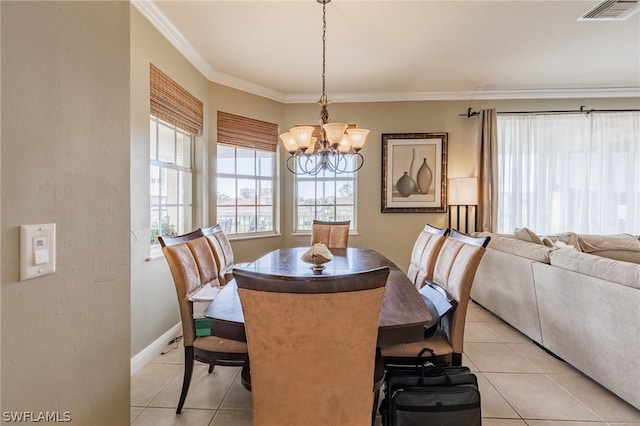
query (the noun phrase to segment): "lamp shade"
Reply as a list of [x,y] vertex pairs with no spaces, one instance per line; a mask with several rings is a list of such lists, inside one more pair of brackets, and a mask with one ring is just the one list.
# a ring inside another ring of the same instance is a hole
[[448,205],[478,205],[478,179],[474,177],[469,178],[452,178],[448,180]]

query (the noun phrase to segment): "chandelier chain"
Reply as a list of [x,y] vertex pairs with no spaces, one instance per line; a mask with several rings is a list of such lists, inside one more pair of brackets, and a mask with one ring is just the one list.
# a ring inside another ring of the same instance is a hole
[[322,45],[322,100],[326,99],[325,87],[325,83],[326,53],[326,3],[323,3],[323,17],[322,15],[323,22]]

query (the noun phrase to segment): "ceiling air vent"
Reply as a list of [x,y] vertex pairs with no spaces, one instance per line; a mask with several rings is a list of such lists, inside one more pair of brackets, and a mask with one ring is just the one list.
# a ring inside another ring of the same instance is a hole
[[604,0],[577,20],[580,21],[592,21],[597,20],[618,21],[625,20],[640,10],[640,2],[637,0]]

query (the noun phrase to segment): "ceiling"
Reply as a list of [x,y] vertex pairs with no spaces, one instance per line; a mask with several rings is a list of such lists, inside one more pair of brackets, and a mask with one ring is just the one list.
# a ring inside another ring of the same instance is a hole
[[[562,1],[429,1],[425,0],[393,1],[334,0],[327,5],[326,62],[326,93],[332,102],[357,101],[598,97],[640,96],[640,12],[623,21],[580,21],[576,20],[600,2],[596,1],[566,0]],[[284,102],[316,102],[322,91],[322,5],[315,0],[261,1],[131,1],[209,80]]]

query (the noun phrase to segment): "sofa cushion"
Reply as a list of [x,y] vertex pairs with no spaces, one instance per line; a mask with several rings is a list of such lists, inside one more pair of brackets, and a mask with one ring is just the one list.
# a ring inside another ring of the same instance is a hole
[[582,234],[578,236],[578,241],[582,251],[587,253],[604,250],[616,250],[635,251],[640,253],[640,240],[629,234],[603,235],[590,235]]
[[532,242],[538,244],[543,244],[543,242],[539,236],[529,229],[525,227],[521,228],[516,228],[514,231],[514,235],[517,239],[525,241]]
[[490,236],[491,238],[487,247],[497,250],[540,262],[550,264],[549,253],[554,249],[540,244],[524,241],[514,238],[507,237],[485,232],[476,234],[480,236]]
[[639,264],[640,264],[640,251],[622,250],[598,250],[590,252],[590,254],[611,259]]
[[580,273],[627,286],[640,289],[640,265],[637,264],[610,259],[576,251],[571,249],[561,249],[553,251],[549,255],[551,265]]

